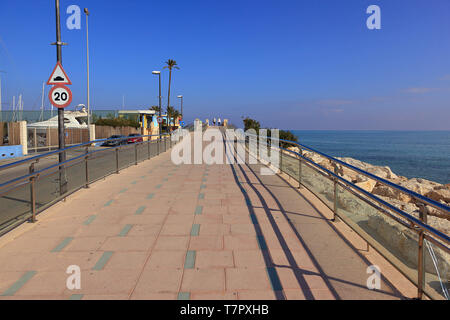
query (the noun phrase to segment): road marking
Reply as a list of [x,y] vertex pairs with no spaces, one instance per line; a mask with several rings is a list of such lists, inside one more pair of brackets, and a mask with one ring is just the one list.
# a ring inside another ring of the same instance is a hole
[[10,287],[1,295],[3,296],[12,296],[27,282],[38,272],[36,271],[27,271],[25,274]]
[[96,219],[96,215],[91,215],[87,220],[82,223],[87,226],[88,225],[89,225]]
[[102,270],[103,268],[109,260],[114,252],[111,251],[107,251],[103,253],[103,254],[97,262],[95,266],[91,269],[94,270]]
[[72,237],[68,237],[66,238],[58,245],[50,252],[59,252],[67,246],[74,238]]
[[190,293],[188,292],[179,292],[178,295],[177,300],[190,300]]
[[155,187],[158,189],[162,187],[162,184],[159,184]]
[[199,187],[202,189],[206,188],[206,185],[203,184]]
[[138,181],[135,181],[131,182],[131,184],[135,185],[137,182]]
[[196,253],[196,251],[190,250],[188,251],[187,251],[185,260],[184,269],[193,269],[195,265]]
[[197,206],[194,214],[198,215],[202,214],[203,206]]
[[128,224],[120,231],[120,232],[118,236],[122,237],[126,236],[133,226],[134,225]]
[[142,214],[142,213],[145,209],[146,207],[144,206],[139,207],[136,211],[135,214],[138,215]]
[[168,178],[164,178],[163,181],[166,182],[168,181]]
[[154,197],[154,193],[150,193],[147,197],[147,199],[152,199]]
[[193,224],[191,231],[191,236],[197,236],[199,235],[200,225],[201,224]]
[[123,189],[118,193],[120,194],[125,192],[129,189],[125,188]]
[[206,194],[200,193],[198,197],[198,199],[204,199],[205,195]]
[[72,294],[69,298],[69,300],[81,300],[84,296],[84,294]]

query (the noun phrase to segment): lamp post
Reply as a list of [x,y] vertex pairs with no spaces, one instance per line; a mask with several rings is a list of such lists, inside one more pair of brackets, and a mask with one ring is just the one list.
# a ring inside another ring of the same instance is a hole
[[88,127],[89,141],[91,140],[90,131],[90,126],[91,122],[90,115],[90,90],[89,71],[89,45],[88,26],[88,22],[89,10],[86,8],[84,8],[84,12],[86,15],[86,35],[87,65],[87,111],[88,115],[87,119],[88,123]]
[[[161,102],[162,97],[161,94],[161,72],[159,71],[153,71],[152,74],[157,75],[158,75],[159,79],[159,117],[161,118],[162,115],[161,110],[162,107],[161,106],[162,103]],[[159,128],[159,133],[161,136],[162,131],[161,126],[161,124],[158,124]]]
[[180,98],[181,102],[181,116],[183,120],[183,95],[179,95],[176,97]]

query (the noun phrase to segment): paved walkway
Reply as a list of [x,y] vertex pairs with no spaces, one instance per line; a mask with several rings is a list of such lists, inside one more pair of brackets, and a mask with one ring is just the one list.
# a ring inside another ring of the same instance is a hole
[[[330,224],[305,198],[278,176],[259,176],[259,165],[174,165],[170,160],[170,152],[166,153],[91,185],[90,189],[81,190],[38,216],[39,222],[33,225],[25,224],[8,234],[10,241],[0,242],[0,299],[387,299],[396,298],[400,295],[383,281],[379,292],[366,289],[368,263],[345,241],[337,234]],[[81,268],[81,290],[68,290],[65,284],[69,275],[66,271],[72,264]]]

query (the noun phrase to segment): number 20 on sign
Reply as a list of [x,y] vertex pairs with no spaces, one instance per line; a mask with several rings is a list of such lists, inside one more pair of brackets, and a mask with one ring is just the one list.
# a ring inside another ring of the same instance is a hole
[[49,99],[52,105],[56,107],[57,108],[64,108],[68,106],[72,101],[72,93],[70,89],[66,86],[62,85],[57,85],[53,86],[49,93]]

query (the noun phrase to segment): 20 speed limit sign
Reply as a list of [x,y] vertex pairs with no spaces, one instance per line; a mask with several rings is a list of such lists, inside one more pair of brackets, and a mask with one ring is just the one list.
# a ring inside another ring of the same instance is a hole
[[67,87],[63,85],[56,85],[50,90],[49,95],[49,99],[52,105],[58,108],[64,108],[68,106],[72,101],[72,94],[71,90]]

